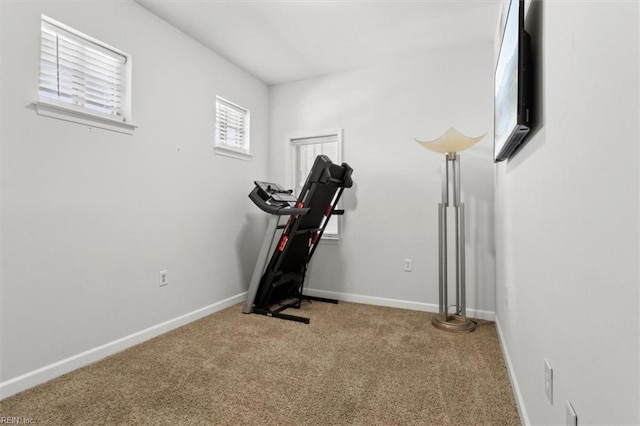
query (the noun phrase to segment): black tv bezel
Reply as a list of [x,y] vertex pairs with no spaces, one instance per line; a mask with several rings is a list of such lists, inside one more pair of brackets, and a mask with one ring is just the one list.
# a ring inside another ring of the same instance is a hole
[[[525,21],[524,16],[525,0],[510,0],[507,16],[502,34],[499,53],[494,74],[494,161],[498,162],[506,160],[512,156],[526,141],[531,129],[532,117],[531,111],[532,97],[531,50],[531,37],[525,30]],[[508,26],[509,13],[515,4],[518,8],[518,22],[517,29],[518,33],[517,54],[518,59],[517,74],[517,105],[516,122],[509,135],[500,150],[496,153],[496,137],[495,133],[497,117],[495,90],[497,86],[497,66],[503,53],[503,47],[506,30]]]

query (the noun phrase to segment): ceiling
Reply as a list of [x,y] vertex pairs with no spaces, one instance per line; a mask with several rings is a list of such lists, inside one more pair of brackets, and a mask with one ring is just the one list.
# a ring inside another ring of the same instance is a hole
[[499,14],[501,0],[372,0],[364,1],[342,0],[266,0],[260,1],[232,0],[135,0],[141,5],[209,48],[268,84],[279,84],[380,63],[396,61],[433,50],[484,43],[493,40]]

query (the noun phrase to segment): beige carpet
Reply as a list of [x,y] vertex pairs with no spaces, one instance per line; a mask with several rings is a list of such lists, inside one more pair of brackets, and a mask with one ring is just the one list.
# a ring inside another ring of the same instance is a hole
[[137,424],[170,425],[514,425],[520,424],[493,322],[482,322],[474,333],[453,334],[434,329],[430,324],[431,314],[419,312],[349,303],[335,305],[316,302],[304,305],[300,313],[311,318],[311,324],[307,325],[256,315],[241,314],[239,304],[91,365],[0,402],[0,416],[20,416],[48,425],[128,425]]

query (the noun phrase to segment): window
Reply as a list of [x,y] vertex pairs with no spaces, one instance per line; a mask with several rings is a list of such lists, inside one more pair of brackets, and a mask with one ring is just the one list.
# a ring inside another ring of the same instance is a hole
[[[330,158],[333,163],[338,164],[342,164],[342,130],[337,131],[319,132],[308,136],[294,137],[290,138],[292,150],[293,166],[293,170],[292,174],[293,182],[292,186],[295,194],[299,195],[317,155],[325,155]],[[326,227],[323,235],[323,239],[339,239],[341,235],[341,217],[337,215],[333,215]]]
[[215,140],[215,152],[219,154],[241,159],[248,160],[252,157],[250,153],[250,112],[246,109],[220,97],[216,97],[216,117]]
[[129,133],[137,126],[130,124],[130,88],[131,56],[94,39],[52,19],[42,16],[41,21],[41,37],[40,70],[38,112],[44,115]]

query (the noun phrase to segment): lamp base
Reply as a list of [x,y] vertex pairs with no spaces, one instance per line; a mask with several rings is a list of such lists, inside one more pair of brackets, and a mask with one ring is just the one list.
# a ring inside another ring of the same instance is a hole
[[445,316],[441,314],[436,314],[432,319],[432,325],[437,328],[442,330],[454,332],[471,332],[475,330],[478,324],[466,317],[459,315],[449,315]]

